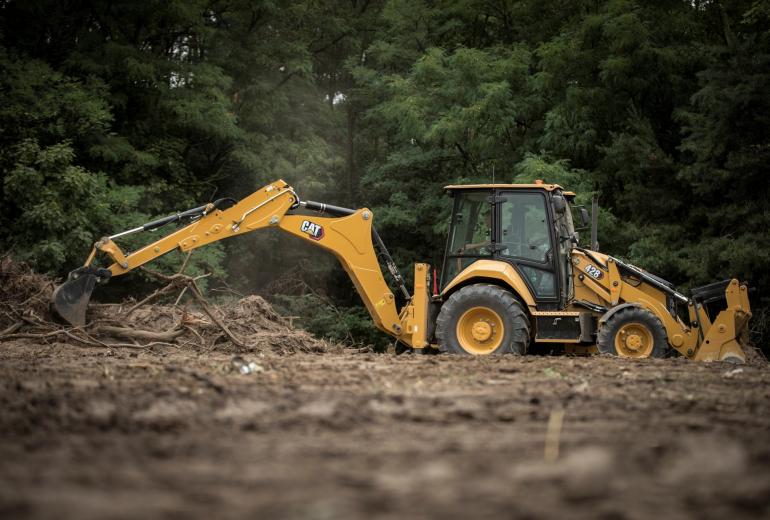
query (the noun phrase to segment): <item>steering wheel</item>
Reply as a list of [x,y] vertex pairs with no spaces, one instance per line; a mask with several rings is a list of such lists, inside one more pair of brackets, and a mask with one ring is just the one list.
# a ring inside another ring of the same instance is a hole
[[532,251],[536,251],[542,254],[535,260],[542,260],[545,253],[548,251],[549,241],[548,236],[533,239],[526,245],[526,249],[528,253]]

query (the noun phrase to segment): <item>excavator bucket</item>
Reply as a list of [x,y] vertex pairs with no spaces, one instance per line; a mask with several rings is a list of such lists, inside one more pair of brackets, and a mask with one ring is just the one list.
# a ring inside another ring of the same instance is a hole
[[73,326],[83,326],[86,322],[86,310],[93,291],[97,283],[111,274],[108,270],[85,267],[72,271],[69,275],[68,280],[54,290],[51,301],[51,309],[55,315]]
[[705,334],[703,342],[695,358],[699,360],[726,361],[738,363],[743,363],[747,360],[743,347],[747,341],[748,331],[748,323],[751,316],[747,286],[734,279],[720,282],[701,288],[693,290],[693,295],[696,302],[706,307],[717,302],[723,309],[718,313]]
[[96,284],[96,275],[91,274],[87,274],[67,281],[54,290],[51,303],[51,308],[56,315],[73,326],[81,326],[85,325],[86,308],[90,300],[91,294]]

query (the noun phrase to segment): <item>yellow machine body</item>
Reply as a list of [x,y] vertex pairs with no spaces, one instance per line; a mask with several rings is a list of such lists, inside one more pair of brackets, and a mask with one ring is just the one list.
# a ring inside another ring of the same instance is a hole
[[[531,328],[531,343],[560,346],[568,353],[597,353],[596,340],[615,314],[624,309],[643,309],[659,320],[669,348],[690,359],[702,361],[726,360],[739,362],[746,361],[741,343],[746,341],[747,325],[751,315],[747,286],[734,279],[723,283],[723,293],[719,299],[724,301],[724,307],[712,320],[705,303],[679,294],[667,283],[639,268],[626,264],[611,256],[577,246],[577,240],[564,255],[567,270],[559,288],[566,293],[559,302],[543,305],[523,275],[524,271],[509,257],[497,253],[497,248],[504,248],[500,214],[506,211],[498,206],[512,196],[522,193],[539,194],[555,206],[554,198],[574,199],[575,193],[564,191],[560,185],[537,182],[533,184],[498,184],[454,185],[445,187],[456,197],[485,194],[494,208],[495,219],[489,218],[488,227],[494,219],[499,231],[487,231],[487,241],[495,237],[499,243],[483,244],[492,251],[487,257],[461,264],[462,255],[454,257],[450,255],[454,238],[450,236],[444,270],[458,273],[442,288],[441,301],[447,301],[458,289],[476,284],[496,285],[513,294],[526,310]],[[621,327],[614,339],[617,355],[631,357],[649,357],[655,340],[648,327],[630,318]],[[570,337],[554,337],[541,329],[540,324],[560,321],[579,322],[581,333],[576,332]],[[455,218],[468,218],[469,208],[461,203],[455,209],[450,235],[455,232]],[[677,314],[678,306],[672,303],[672,294],[681,307],[686,307],[685,320]],[[551,253],[555,253],[557,240],[552,229]],[[550,217],[557,220],[553,207],[549,207]],[[480,243],[472,243],[464,248],[478,248]],[[516,226],[523,227],[526,223],[514,220]],[[568,227],[572,226],[570,217]]]
[[[710,361],[730,359],[745,361],[745,356],[739,340],[751,315],[747,287],[735,279],[731,280],[726,290],[727,307],[712,321],[702,306],[694,302],[688,305],[691,322],[697,323],[698,327],[689,327],[679,318],[670,313],[665,295],[659,290],[643,283],[634,286],[621,275],[613,258],[597,252],[591,252],[594,258],[603,261],[608,275],[599,280],[584,275],[586,267],[598,263],[579,251],[573,251],[572,256],[573,278],[575,282],[575,300],[587,301],[610,309],[623,304],[631,304],[647,309],[660,319],[666,331],[669,344],[684,357],[700,361]],[[495,260],[479,260],[469,266],[455,277],[444,289],[443,296],[448,296],[455,288],[474,283],[495,283],[511,291],[525,303],[531,316],[541,316],[550,315],[556,317],[574,315],[586,309],[573,304],[569,305],[562,311],[539,311],[531,290],[516,270],[506,262]],[[535,337],[535,343],[563,343],[566,352],[579,354],[596,353],[594,345],[579,345],[580,339],[539,340]],[[593,313],[601,326],[601,313]]]
[[[751,315],[746,286],[731,280],[725,290],[726,307],[712,322],[703,304],[687,299],[688,324],[672,311],[668,293],[637,268],[629,275],[629,266],[605,254],[574,247],[568,252],[570,295],[558,308],[542,309],[538,304],[538,299],[518,268],[497,258],[480,258],[463,267],[460,259],[449,259],[447,264],[458,271],[444,286],[439,295],[430,296],[431,270],[427,263],[414,264],[414,287],[411,295],[400,285],[407,298],[402,308],[398,310],[395,296],[384,278],[378,254],[387,256],[389,271],[400,281],[388,254],[373,228],[374,214],[367,208],[352,210],[302,201],[285,181],[277,180],[224,210],[210,204],[197,209],[193,222],[130,254],[125,254],[113,240],[127,232],[101,239],[96,243],[80,273],[91,273],[98,255],[110,258],[107,277],[123,275],[173,250],[190,251],[216,241],[266,228],[273,227],[333,253],[350,276],[377,328],[410,347],[418,349],[436,346],[433,334],[436,312],[454,293],[470,286],[502,288],[519,303],[532,327],[528,332],[531,342],[561,344],[568,353],[594,353],[597,334],[618,310],[631,307],[647,310],[664,326],[667,343],[683,356],[696,360],[746,360],[739,340]],[[482,306],[469,307],[457,320],[457,336],[471,346],[467,353],[487,353],[495,351],[505,333],[504,313]],[[87,302],[94,284],[72,279],[55,292],[54,306],[70,322],[83,319]],[[645,343],[654,340],[642,327],[632,322],[621,326],[618,354],[646,358]],[[557,185],[537,183],[529,185],[486,185],[448,186],[449,190],[508,190],[541,191],[549,196],[559,195],[574,196]],[[568,320],[577,332],[570,337],[550,335],[537,324]],[[72,284],[88,294],[67,295],[66,284]],[[67,306],[82,304],[82,316],[68,311]],[[298,209],[313,209],[318,215],[301,213]]]

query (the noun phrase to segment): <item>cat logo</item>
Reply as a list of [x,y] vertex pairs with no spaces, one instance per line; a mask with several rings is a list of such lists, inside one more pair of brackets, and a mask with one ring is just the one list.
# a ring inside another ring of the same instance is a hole
[[304,220],[301,225],[300,228],[301,231],[308,234],[311,239],[316,240],[321,240],[324,236],[324,231],[323,227],[317,224],[311,222],[307,220]]

